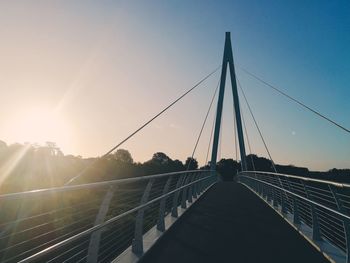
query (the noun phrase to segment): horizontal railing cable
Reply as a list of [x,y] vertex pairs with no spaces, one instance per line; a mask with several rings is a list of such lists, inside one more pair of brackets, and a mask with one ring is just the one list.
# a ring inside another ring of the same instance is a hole
[[210,175],[190,182],[186,184],[164,194],[151,200],[144,204],[141,204],[135,207],[128,210],[123,213],[111,218],[100,224],[94,226],[68,238],[55,244],[40,251],[26,258],[19,261],[20,262],[30,262],[40,257],[45,255],[50,252],[52,252],[70,243],[95,232],[117,221],[118,220],[142,209],[144,209],[152,204],[161,200],[164,198],[184,189],[186,189],[191,186],[200,182],[213,178],[214,177]]
[[[63,262],[67,261],[78,262],[84,257],[90,262],[97,262],[96,255],[100,259],[105,256],[107,261],[115,258],[132,245],[134,254],[134,240],[142,241],[142,235],[155,226],[161,231],[165,231],[165,218],[170,212],[172,217],[177,217],[179,205],[186,209],[186,204],[195,201],[198,196],[217,180],[216,176],[209,170],[194,170],[160,174],[79,185],[74,185],[23,192],[0,195],[0,201],[5,212],[0,219],[0,262],[11,263],[28,260],[34,255],[40,253],[40,260],[44,262],[53,261]],[[46,250],[54,245],[54,250]],[[86,200],[95,200],[92,203]],[[21,212],[25,208],[26,213]],[[145,198],[145,194],[150,197]]]
[[318,179],[305,177],[301,176],[286,174],[281,173],[277,173],[262,171],[255,171],[256,173],[269,175],[273,175],[285,177],[293,178],[305,181],[309,181],[321,183],[332,185],[339,187],[350,188],[350,184],[341,183],[330,181]]
[[[349,220],[350,220],[350,216],[344,214],[340,212],[326,206],[309,199],[305,197],[295,193],[286,189],[284,189],[271,183],[255,178],[250,177],[250,179],[261,182],[261,183],[266,184],[274,188],[276,188],[282,191],[284,191],[307,202],[315,205],[331,212]],[[261,172],[258,172],[254,171],[253,174],[260,173]],[[245,173],[244,171],[243,174]]]
[[[46,195],[52,193],[58,193],[76,190],[89,189],[100,187],[108,187],[112,185],[129,183],[134,182],[146,180],[153,179],[179,174],[179,172],[171,172],[169,173],[157,174],[145,176],[123,179],[114,180],[97,182],[93,183],[76,185],[70,185],[59,187],[49,188],[36,190],[32,190],[23,192],[12,193],[0,195],[0,200],[18,199],[24,197],[29,198],[33,196],[42,195]],[[191,171],[186,172],[197,173],[205,172],[208,170],[195,170]]]
[[[349,197],[350,191],[350,185],[329,181],[277,173],[258,171],[246,171],[239,174],[238,181],[254,192],[259,196],[288,221],[304,234],[308,239],[313,240],[320,250],[331,257],[335,257],[337,262],[350,263],[350,211],[346,209],[345,203],[340,199],[344,196]],[[289,198],[284,200],[285,196]],[[279,184],[277,179],[282,183]],[[280,194],[285,192],[285,195]],[[289,187],[282,187],[284,185]]]

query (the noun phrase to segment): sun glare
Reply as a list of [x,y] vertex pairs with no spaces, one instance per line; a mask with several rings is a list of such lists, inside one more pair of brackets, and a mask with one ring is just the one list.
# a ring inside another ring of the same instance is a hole
[[22,140],[26,142],[33,143],[43,144],[48,141],[56,142],[59,147],[62,147],[69,144],[70,133],[68,124],[63,117],[59,113],[55,113],[47,109],[43,108],[35,108],[26,111],[18,116],[16,121],[14,132],[17,138],[22,138]]

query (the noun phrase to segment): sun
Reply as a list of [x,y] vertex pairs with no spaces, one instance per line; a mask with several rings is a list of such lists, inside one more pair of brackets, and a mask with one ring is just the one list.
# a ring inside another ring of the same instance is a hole
[[20,141],[32,143],[37,143],[41,145],[45,144],[48,141],[55,142],[59,147],[63,147],[69,144],[69,140],[71,136],[70,128],[65,118],[61,115],[49,109],[42,107],[44,108],[34,108],[28,109],[22,112],[17,118],[13,132],[14,137]]

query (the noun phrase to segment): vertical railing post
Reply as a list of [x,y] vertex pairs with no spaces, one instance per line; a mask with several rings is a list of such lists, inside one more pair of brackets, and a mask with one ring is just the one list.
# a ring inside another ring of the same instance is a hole
[[[263,194],[262,187],[262,183],[258,181],[257,182],[257,189],[259,196],[262,196]],[[258,177],[255,178],[260,179]]]
[[[94,263],[98,261],[98,254],[101,236],[103,229],[99,229],[91,234],[88,250],[87,258],[87,262],[90,263]],[[94,224],[94,226],[98,225],[104,222],[106,216],[108,212],[110,204],[114,194],[115,189],[112,185],[106,193],[101,203],[98,214],[97,215]]]
[[[187,207],[186,200],[187,202],[187,193],[188,187],[184,187],[182,190],[181,208],[186,209]],[[184,186],[187,185],[191,178],[191,174],[189,173],[186,178],[184,184]]]
[[[166,205],[166,201],[168,196],[166,196],[161,199],[160,204],[159,212],[159,216],[157,224],[157,229],[160,231],[164,232],[165,230],[165,221],[164,221]],[[162,195],[164,195],[168,193],[172,176],[169,176],[164,186],[163,190]]]
[[[189,203],[192,203],[193,201],[193,185],[191,185],[188,187],[187,196],[188,196],[187,199]],[[196,178],[196,174],[194,172],[191,177],[191,179],[189,183],[190,183],[194,182]]]
[[344,220],[343,223],[344,221],[344,225],[346,240],[346,245],[347,249],[346,254],[346,263],[350,263],[350,220]]
[[[193,188],[193,192],[192,197],[196,199],[197,199],[198,191],[198,183],[196,183],[191,187]],[[201,173],[196,173],[195,176],[194,182],[195,181],[198,179],[200,179],[201,175],[200,177]]]
[[206,190],[208,182],[209,180],[210,182],[210,178],[207,179],[202,181],[201,184],[201,193],[202,193]]
[[259,193],[259,182],[254,180],[254,189],[256,193]]
[[284,186],[282,181],[280,177],[278,175],[278,179],[280,187],[282,188],[281,193],[281,212],[282,214],[286,214],[287,212],[286,204],[287,194],[284,190]]
[[[140,257],[143,253],[143,221],[145,208],[139,209],[136,217],[135,228],[134,238],[132,242],[132,252]],[[141,199],[140,205],[147,203],[149,196],[154,180],[155,179],[150,179],[144,191],[143,195]]]
[[[319,221],[317,215],[316,208],[315,210],[315,205],[311,203],[310,205],[311,209],[312,219],[312,239],[316,241],[322,240],[321,239],[320,228]],[[303,185],[306,195],[308,199],[312,200],[312,197],[307,188],[307,185],[302,181],[301,181]]]
[[[259,181],[260,187],[260,196],[263,198],[265,198],[264,184],[263,183]],[[262,179],[260,174],[259,176],[259,180],[261,180]]]
[[[277,193],[277,189],[276,188],[272,186],[272,197],[273,207],[276,207],[274,208],[278,207]],[[273,185],[276,185],[274,181],[274,178],[273,178],[270,183]]]
[[273,187],[271,186],[267,186],[267,191],[268,189],[267,194],[267,201],[270,202],[273,200]]
[[266,195],[266,187],[264,183],[262,183],[262,196],[265,200],[267,196]]
[[293,222],[294,224],[298,224],[299,226],[300,222],[300,217],[297,203],[297,199],[294,197],[292,198],[293,202]]
[[[211,178],[207,178],[207,179],[202,181],[202,188],[201,192],[204,192],[207,188],[210,182],[211,182]],[[212,178],[214,178],[213,176]]]
[[299,211],[298,207],[297,200],[294,196],[293,198],[293,222],[294,224],[299,225],[300,223],[300,218]]
[[[293,223],[297,225],[301,224],[300,223],[300,218],[299,211],[297,203],[297,198],[293,195],[292,194],[293,210]],[[292,192],[294,192],[292,188],[290,183],[289,178],[287,178],[287,182],[289,187],[289,190]]]
[[[199,196],[202,192],[202,187],[203,181],[202,180],[198,182],[197,185],[197,193]],[[200,179],[201,179],[207,175],[205,172],[203,176],[203,173],[201,173]]]
[[210,183],[211,180],[209,179],[204,181],[204,186],[203,191],[205,191],[208,187]]
[[202,193],[203,181],[199,181],[201,182],[198,182],[197,187],[198,191],[198,195],[200,195]]
[[274,207],[278,207],[277,192],[277,190],[274,186],[273,189],[273,205]]
[[[344,219],[343,218],[344,232],[345,230],[346,248],[346,263],[350,263],[350,220]],[[339,211],[342,213],[346,214],[347,212],[342,203],[338,195],[338,188],[334,185],[329,185],[329,187],[335,200],[338,210]]]
[[[171,212],[172,217],[178,217],[178,204],[179,196],[181,191],[177,191],[174,193],[172,209],[172,214]],[[185,181],[187,174],[188,173],[184,173],[179,176],[175,189],[177,189],[181,187],[181,186]]]
[[202,180],[201,187],[201,193],[203,193],[205,191],[208,180],[204,180],[203,182]]
[[281,210],[282,214],[286,214],[287,213],[286,202],[286,195],[285,191],[282,190],[281,195]]
[[272,187],[268,185],[264,185],[266,186],[266,190],[267,202],[270,202],[271,200],[271,196],[272,192],[271,189]]

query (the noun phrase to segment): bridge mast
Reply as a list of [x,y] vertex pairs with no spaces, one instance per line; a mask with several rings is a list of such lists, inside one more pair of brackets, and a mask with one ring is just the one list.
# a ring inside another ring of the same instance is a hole
[[230,36],[230,32],[226,32],[224,52],[222,66],[220,85],[219,94],[215,124],[214,138],[213,143],[211,161],[211,170],[216,170],[216,166],[218,146],[221,124],[223,103],[225,87],[227,68],[228,64],[229,66],[233,96],[234,107],[236,119],[238,137],[242,167],[243,170],[247,170],[246,157],[241,117],[239,102],[238,92],[237,87],[235,70],[234,65],[232,49]]

